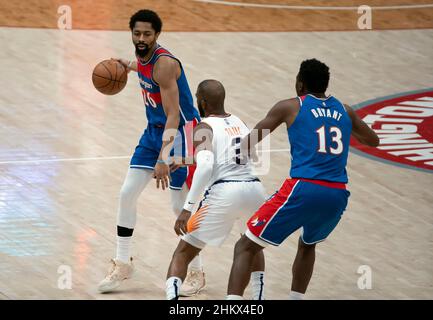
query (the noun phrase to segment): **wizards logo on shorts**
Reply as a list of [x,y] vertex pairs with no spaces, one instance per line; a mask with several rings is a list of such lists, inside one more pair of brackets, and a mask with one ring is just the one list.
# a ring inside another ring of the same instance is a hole
[[256,217],[255,219],[250,222],[253,227],[257,227],[261,226],[265,224],[266,220],[261,220],[261,221]]
[[362,145],[353,138],[351,140],[352,151],[376,160],[387,162],[396,165],[404,167],[433,173],[433,87],[415,92],[402,93],[365,102],[353,107],[360,118],[370,125],[378,135],[380,139],[380,145],[377,147],[370,147]]

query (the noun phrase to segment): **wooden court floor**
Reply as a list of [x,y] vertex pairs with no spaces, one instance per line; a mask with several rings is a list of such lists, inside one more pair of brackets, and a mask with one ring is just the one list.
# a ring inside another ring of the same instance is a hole
[[[158,191],[152,183],[139,199],[137,227],[134,236],[132,252],[135,258],[137,273],[117,293],[103,295],[96,292],[96,285],[106,274],[109,259],[115,254],[115,230],[118,193],[128,167],[129,159],[146,123],[137,77],[131,73],[126,88],[116,96],[103,96],[94,89],[91,82],[91,71],[98,61],[112,57],[134,57],[130,34],[124,27],[139,3],[133,1],[121,10],[115,1],[107,1],[92,19],[76,13],[77,30],[55,30],[57,1],[35,1],[37,19],[31,19],[27,11],[17,12],[19,6],[0,0],[0,8],[10,10],[8,14],[0,9],[0,59],[1,63],[0,94],[0,299],[164,299],[165,275],[173,251],[178,241],[173,231],[175,218],[171,211],[168,192]],[[389,30],[354,31],[341,12],[313,12],[326,18],[323,25],[305,23],[311,12],[255,8],[257,16],[264,9],[267,23],[257,23],[248,7],[222,7],[190,1],[144,1],[160,10],[170,32],[163,32],[159,41],[182,60],[193,93],[202,79],[214,78],[223,82],[227,91],[226,109],[240,117],[252,127],[276,101],[294,96],[294,80],[301,61],[313,57],[323,60],[331,67],[330,93],[350,104],[402,92],[433,87],[433,52],[432,9],[392,10],[396,16],[409,18],[377,29],[399,29]],[[351,197],[342,221],[327,241],[318,246],[315,271],[307,294],[307,299],[433,299],[433,175],[376,161],[351,153],[348,167]],[[222,248],[206,248],[203,253],[207,284],[206,290],[192,299],[224,299],[233,247],[244,226],[236,226]],[[266,249],[266,299],[286,299],[290,288],[292,262],[296,251],[297,232],[280,247]],[[271,170],[261,178],[268,192],[274,192],[288,175],[289,165],[288,143],[284,128],[279,128],[271,138]],[[359,267],[367,265],[372,270],[372,289],[358,288]],[[232,18],[235,13],[244,16],[245,21],[225,24],[224,15]],[[198,19],[179,19],[168,14],[178,6],[185,16]],[[315,1],[314,5],[341,6],[343,1]],[[64,288],[62,280],[66,272],[71,272],[71,288]],[[395,5],[433,3],[429,1],[393,1]],[[298,16],[295,24],[284,25],[286,15]],[[270,5],[281,1],[243,1]],[[370,0],[372,7],[391,2]],[[284,1],[289,5],[298,5],[304,1]],[[84,6],[83,1],[74,1],[71,6]],[[356,6],[361,2],[347,1],[345,5]],[[215,12],[215,19],[207,19],[208,12]],[[115,18],[107,22],[105,18],[110,14]],[[211,22],[205,27],[201,18]]]

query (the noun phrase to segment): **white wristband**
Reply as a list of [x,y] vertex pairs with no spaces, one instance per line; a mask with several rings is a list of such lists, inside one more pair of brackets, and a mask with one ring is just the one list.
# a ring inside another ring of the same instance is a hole
[[195,204],[196,203],[186,202],[184,205],[183,209],[188,211],[191,212],[192,212]]

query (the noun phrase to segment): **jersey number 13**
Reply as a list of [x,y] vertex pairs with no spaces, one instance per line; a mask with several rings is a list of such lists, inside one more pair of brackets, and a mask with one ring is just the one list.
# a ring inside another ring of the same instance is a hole
[[336,155],[342,154],[343,150],[342,133],[340,129],[339,128],[334,126],[329,128],[329,133],[331,136],[332,142],[333,142],[331,146],[327,146],[326,143],[326,135],[327,131],[325,126],[323,126],[316,130],[317,135],[318,133],[319,144],[319,148],[317,151],[321,153],[330,153]]

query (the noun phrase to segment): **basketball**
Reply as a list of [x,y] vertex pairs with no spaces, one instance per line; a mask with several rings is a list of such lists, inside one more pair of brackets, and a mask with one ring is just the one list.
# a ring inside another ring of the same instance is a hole
[[92,78],[93,84],[98,91],[106,95],[113,95],[119,93],[125,86],[127,82],[127,71],[125,67],[119,62],[111,59],[102,61],[96,65],[93,71]]

